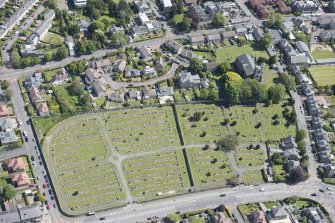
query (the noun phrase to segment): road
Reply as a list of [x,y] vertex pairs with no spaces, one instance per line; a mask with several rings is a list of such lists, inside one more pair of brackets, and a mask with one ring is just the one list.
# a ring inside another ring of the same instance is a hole
[[[30,157],[33,156],[34,158],[34,162],[37,165],[32,167],[36,177],[37,176],[41,179],[37,180],[37,185],[41,193],[46,193],[46,198],[49,202],[50,206],[56,203],[53,199],[52,201],[50,194],[48,193],[48,189],[43,189],[43,184],[47,183],[45,180],[49,178],[42,173],[44,169],[44,164],[39,155],[37,154],[42,151],[36,147],[36,140],[33,135],[32,129],[30,125],[30,118],[25,110],[24,106],[25,104],[23,100],[18,82],[15,78],[10,80],[10,85],[13,92],[13,96],[12,100],[17,119],[22,122],[21,129],[22,131],[26,131],[28,135],[28,142],[25,143],[23,148],[18,149],[18,153],[23,152]],[[57,209],[51,208],[49,211],[49,215],[51,219],[50,223],[57,222],[55,221],[61,217]],[[0,157],[2,158],[4,152],[1,152]],[[21,155],[23,154],[18,154]]]

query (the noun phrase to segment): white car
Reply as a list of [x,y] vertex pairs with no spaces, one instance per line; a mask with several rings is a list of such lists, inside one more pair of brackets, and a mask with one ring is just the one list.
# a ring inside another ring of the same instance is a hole
[[40,152],[38,151],[35,152],[37,153],[35,154],[40,155]]
[[34,161],[32,164],[35,168],[36,164]]
[[44,170],[42,170],[42,172],[45,176],[46,175],[46,171]]

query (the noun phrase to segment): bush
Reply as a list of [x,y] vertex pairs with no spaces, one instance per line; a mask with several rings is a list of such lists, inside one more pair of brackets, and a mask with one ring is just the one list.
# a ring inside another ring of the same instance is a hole
[[235,126],[237,123],[237,121],[233,121],[230,125],[231,126]]
[[258,111],[258,108],[254,108],[256,109],[253,109],[252,113],[254,114],[258,113],[259,109]]
[[279,117],[278,114],[276,114],[271,118],[274,120],[275,120]]
[[256,128],[260,128],[262,125],[262,123],[260,122],[258,122],[255,127]]
[[280,124],[280,121],[278,120],[276,120],[271,124],[276,125]]

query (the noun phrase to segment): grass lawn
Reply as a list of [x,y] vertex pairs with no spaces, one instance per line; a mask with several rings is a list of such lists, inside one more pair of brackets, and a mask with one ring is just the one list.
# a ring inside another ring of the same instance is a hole
[[45,71],[43,72],[43,76],[44,80],[46,83],[50,83],[50,82],[55,75],[61,71],[61,68],[59,68],[57,69]]
[[247,219],[247,215],[252,212],[260,210],[260,207],[258,203],[251,203],[249,204],[240,205],[239,204],[238,209],[240,212],[242,216],[245,220]]
[[304,201],[298,200],[297,202],[296,200],[296,205],[299,209],[303,209],[303,206],[305,208],[310,206],[308,201]]
[[284,176],[286,175],[286,173],[283,167],[283,165],[274,165],[272,166],[273,168],[275,173],[279,175]]
[[280,206],[279,202],[275,201],[270,201],[268,202],[263,202],[263,203],[267,209],[271,209],[271,208]]
[[172,22],[175,26],[176,25],[182,22],[184,18],[184,15],[182,14],[177,14],[172,18]]
[[263,64],[262,71],[263,71],[261,83],[266,85],[267,88],[273,85],[274,84],[273,79],[278,77],[278,74],[275,72],[269,69],[271,68],[266,64],[264,66]]
[[326,50],[323,51],[313,50],[312,53],[311,52],[313,58],[316,59],[322,59],[331,58],[335,58],[335,54],[334,51]]
[[58,116],[40,117],[33,117],[33,121],[35,129],[40,140],[41,139],[42,139],[44,134],[47,134],[51,128],[61,121],[68,117],[66,116],[62,115],[64,116]]
[[64,38],[61,36],[57,34],[53,33],[48,33],[44,39],[43,38],[43,42],[45,42],[54,46],[60,46],[64,44]]
[[335,96],[325,96],[326,99],[329,105],[335,105]]
[[312,77],[318,86],[325,86],[335,84],[335,66],[314,66],[308,69]]
[[113,24],[116,24],[116,19],[108,16],[106,15],[102,15],[104,16],[99,17],[98,21],[100,21],[107,20],[110,25],[109,27],[105,27],[105,30],[108,31],[109,31]]
[[264,182],[261,170],[260,169],[258,170],[248,170],[244,171],[242,175],[243,183],[246,184],[255,184],[264,183]]
[[100,107],[104,105],[106,100],[106,98],[104,97],[100,97],[96,99],[95,98],[95,102],[98,107]]
[[266,51],[264,50],[259,46],[258,45],[252,46],[249,44],[247,44],[240,47],[238,46],[233,46],[225,48],[219,48],[216,52],[216,63],[219,64],[227,60],[231,62],[234,62],[236,58],[237,57],[242,54],[245,53],[247,53],[256,58],[261,57],[267,58],[269,57]]

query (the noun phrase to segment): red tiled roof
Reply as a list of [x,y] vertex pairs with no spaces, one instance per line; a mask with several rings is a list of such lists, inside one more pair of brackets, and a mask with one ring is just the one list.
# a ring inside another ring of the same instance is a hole
[[18,173],[15,173],[11,175],[11,180],[16,183],[18,187],[25,186],[29,185],[30,183],[29,177],[28,176],[26,172],[22,172]]
[[9,113],[8,108],[6,104],[4,104],[0,106],[0,117],[4,117],[9,115]]
[[20,157],[16,158],[15,158],[8,160],[7,161],[7,165],[8,167],[13,169],[14,172],[16,170],[19,169],[23,170],[25,165],[24,166],[24,162],[22,158]]

